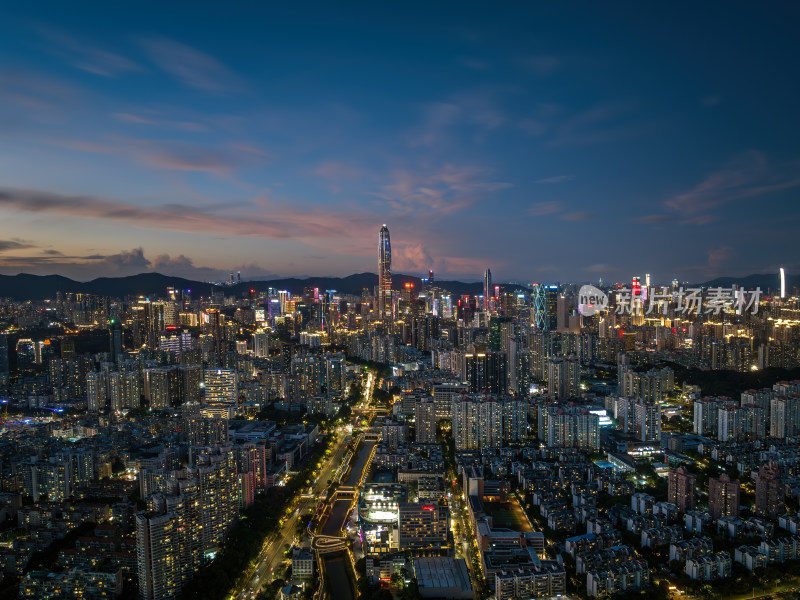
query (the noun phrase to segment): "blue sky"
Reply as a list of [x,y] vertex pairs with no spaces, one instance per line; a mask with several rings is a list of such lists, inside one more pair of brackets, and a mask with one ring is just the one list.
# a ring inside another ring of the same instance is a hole
[[656,281],[738,275],[800,265],[795,239],[800,215],[800,130],[796,31],[800,10],[793,2],[653,3],[348,3],[258,3],[42,2],[5,6],[0,21],[0,272],[60,273],[80,279],[152,271],[208,279],[238,269],[246,279],[278,275],[338,275],[377,270],[377,229],[386,222],[392,233],[395,270],[418,275],[433,267],[439,277],[476,278],[489,266],[497,280],[546,281],[626,280],[649,271]]

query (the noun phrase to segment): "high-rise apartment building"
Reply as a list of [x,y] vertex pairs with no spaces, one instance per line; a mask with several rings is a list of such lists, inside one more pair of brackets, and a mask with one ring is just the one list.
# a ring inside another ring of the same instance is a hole
[[453,432],[456,448],[460,450],[499,447],[512,443],[527,441],[527,405],[525,401],[508,396],[500,397],[492,395],[471,394],[457,397],[453,401],[452,414]]
[[379,232],[379,276],[377,306],[377,316],[379,320],[387,321],[391,321],[393,317],[392,281],[391,260],[391,246],[389,230],[384,223]]
[[441,384],[434,384],[433,389],[433,397],[436,407],[437,419],[441,419],[452,420],[452,409],[454,397],[469,393],[469,386],[464,384],[454,383],[443,383]]
[[87,408],[90,413],[98,413],[105,407],[106,395],[105,374],[102,372],[92,372],[86,374],[86,384]]
[[738,481],[732,481],[726,473],[717,478],[709,478],[709,512],[713,519],[716,520],[724,516],[730,516],[737,517],[739,513],[740,501],[740,485]]
[[259,330],[252,334],[253,353],[256,358],[268,358],[270,345],[269,342],[269,333],[263,330]]
[[111,411],[117,413],[126,408],[138,408],[141,403],[141,385],[138,371],[117,371],[110,373],[109,384],[111,403]]
[[600,450],[599,425],[599,416],[591,413],[581,407],[557,405],[540,405],[538,413],[538,436],[541,442],[549,447],[566,448],[580,448],[593,451]]
[[415,415],[415,421],[416,441],[420,443],[436,443],[437,423],[436,405],[434,399],[425,397],[427,398],[418,398],[415,403],[414,411]]
[[771,399],[770,436],[780,438],[792,437],[800,435],[800,396],[796,395],[787,396],[781,395]]
[[694,411],[693,428],[694,433],[701,435],[710,435],[715,436],[718,432],[718,418],[719,408],[721,404],[716,398],[710,397],[698,399],[694,402],[693,413]]
[[237,381],[237,376],[235,371],[231,369],[207,369],[204,376],[205,382],[205,402],[209,403],[214,402],[234,403],[238,400]]
[[180,528],[187,525],[181,523],[178,514],[172,512],[160,514],[141,512],[136,515],[136,550],[140,597],[144,600],[171,600],[177,597],[182,587],[182,566],[186,561],[186,553],[182,551]]
[[580,364],[576,356],[573,355],[566,357],[561,356],[550,359],[547,365],[547,380],[548,398],[553,399],[562,399],[575,398],[580,396]]
[[695,504],[695,497],[696,477],[692,474],[682,465],[669,471],[668,478],[668,492],[667,501],[676,505],[682,513],[693,508]]
[[639,441],[645,441],[660,442],[661,436],[661,406],[655,403],[637,399],[634,406],[634,433]]

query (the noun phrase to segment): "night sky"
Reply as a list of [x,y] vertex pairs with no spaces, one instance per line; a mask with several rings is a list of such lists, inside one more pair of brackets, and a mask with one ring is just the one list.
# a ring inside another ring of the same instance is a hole
[[327,2],[68,2],[4,3],[0,20],[0,273],[57,273],[80,279],[153,271],[202,279],[222,278],[239,269],[244,277],[338,275],[377,270],[378,229],[385,222],[391,230],[395,271],[418,275],[432,268],[438,278],[476,279],[489,266],[496,281],[621,281],[650,272],[655,282],[774,271],[781,265],[800,272],[797,236],[800,217],[800,4],[796,2],[372,2],[363,4]]

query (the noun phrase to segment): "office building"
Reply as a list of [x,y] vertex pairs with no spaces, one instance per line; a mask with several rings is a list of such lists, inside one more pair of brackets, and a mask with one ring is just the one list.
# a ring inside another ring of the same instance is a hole
[[384,321],[391,321],[393,317],[392,271],[391,270],[391,246],[389,230],[384,223],[379,232],[379,277],[377,301],[377,319]]
[[488,312],[490,308],[491,302],[491,298],[493,294],[492,285],[491,271],[487,268],[484,275],[483,302],[483,308],[484,312]]
[[439,551],[448,547],[449,519],[449,511],[447,507],[441,506],[436,502],[422,503],[415,503],[401,502],[398,509],[398,535],[400,549],[408,549],[413,548],[417,549],[430,548]]
[[508,386],[508,367],[507,354],[500,352],[487,352],[489,353],[466,354],[464,358],[465,370],[464,380],[468,383],[470,393],[486,392],[492,394],[506,394]]

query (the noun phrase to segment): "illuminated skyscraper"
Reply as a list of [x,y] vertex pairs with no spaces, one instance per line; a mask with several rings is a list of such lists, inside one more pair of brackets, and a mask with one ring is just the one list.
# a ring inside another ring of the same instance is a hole
[[490,306],[490,299],[492,295],[492,286],[491,271],[487,268],[484,275],[484,286],[483,303],[483,307],[484,311],[488,311]]
[[553,331],[557,329],[557,324],[558,287],[554,285],[547,286],[540,284],[534,284],[533,295],[533,311],[532,320],[534,328],[542,330],[549,330]]
[[117,363],[122,359],[123,345],[123,333],[121,325],[118,319],[112,318],[109,322],[109,349],[111,362]]
[[391,244],[389,231],[385,223],[379,231],[379,277],[377,306],[379,319],[390,321],[392,318],[392,288],[391,265]]
[[784,267],[779,268],[780,288],[780,296],[782,299],[786,298],[785,274]]

